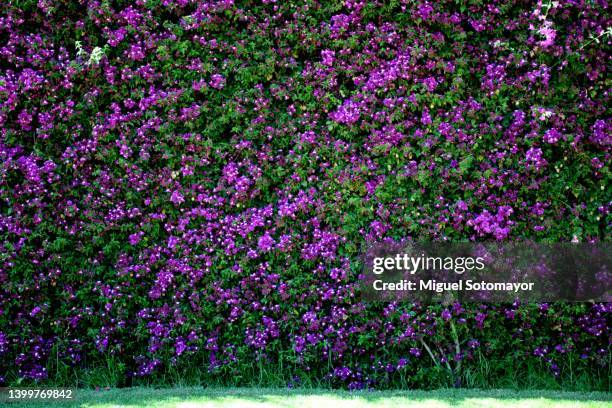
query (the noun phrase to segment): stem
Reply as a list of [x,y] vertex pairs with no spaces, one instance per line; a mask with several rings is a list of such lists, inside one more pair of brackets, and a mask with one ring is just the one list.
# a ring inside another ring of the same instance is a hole
[[[454,379],[454,370],[453,372],[451,365],[450,367],[450,363],[448,359],[446,359],[445,364],[451,375]],[[439,352],[440,350],[441,355],[444,355],[444,353],[441,347],[439,346],[438,345]]]
[[421,337],[420,341],[430,356],[436,366],[439,366],[439,363],[435,358],[430,348],[429,347]]
[[[461,355],[461,351],[460,344],[457,332],[454,324],[451,319],[450,324],[451,328],[453,337],[455,343],[455,347],[456,355],[459,356]],[[459,374],[461,367],[462,359],[460,358],[457,362],[455,369],[456,374]]]

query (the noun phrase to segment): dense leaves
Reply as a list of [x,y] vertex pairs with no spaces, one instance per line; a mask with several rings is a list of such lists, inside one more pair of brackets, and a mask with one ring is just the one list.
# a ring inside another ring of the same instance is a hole
[[463,370],[485,359],[517,364],[540,360],[557,377],[568,362],[587,373],[609,366],[609,305],[469,305],[363,304],[358,295],[359,254],[366,243],[379,240],[607,240],[610,232],[610,169],[609,62],[610,22],[606,1],[406,1],[372,2],[345,1],[263,2],[174,0],[103,1],[3,1],[0,24],[0,382],[52,379],[58,362],[84,370],[102,361],[117,361],[120,385],[191,365],[227,382],[258,366],[283,367],[293,386],[313,378],[352,388],[389,386],[399,378],[410,386],[433,386],[440,367],[461,380]]

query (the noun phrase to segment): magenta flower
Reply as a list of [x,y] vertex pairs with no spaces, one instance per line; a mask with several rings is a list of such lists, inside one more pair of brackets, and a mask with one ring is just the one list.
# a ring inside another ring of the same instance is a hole
[[322,60],[322,64],[328,66],[332,66],[334,62],[335,58],[335,52],[331,50],[324,50],[321,52]]
[[226,83],[226,81],[225,77],[219,74],[213,74],[210,79],[209,84],[212,88],[220,90],[224,88]]
[[178,191],[173,191],[171,195],[170,200],[174,205],[179,205],[185,201],[184,196]]
[[538,29],[538,33],[544,38],[538,43],[541,47],[546,48],[552,46],[557,35],[557,31],[552,28],[552,22],[546,20],[543,26]]

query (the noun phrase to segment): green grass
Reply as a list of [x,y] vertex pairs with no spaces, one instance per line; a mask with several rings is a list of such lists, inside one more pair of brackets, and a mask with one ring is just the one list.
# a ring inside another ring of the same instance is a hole
[[209,388],[195,387],[159,389],[141,387],[137,388],[113,389],[108,391],[76,390],[74,400],[70,402],[40,403],[8,403],[0,406],[15,407],[94,407],[99,408],[122,407],[145,407],[149,408],[168,407],[220,407],[227,408],[272,407],[295,408],[354,407],[404,407],[437,408],[450,407],[457,408],[534,407],[612,407],[612,394],[597,392],[588,393],[544,391],[487,390],[445,389],[430,391],[407,390],[383,391],[363,391],[353,392],[333,390],[302,390],[259,388]]
[[[73,387],[82,389],[140,387],[168,388],[195,387],[204,385],[210,388],[283,388],[299,377],[299,387],[310,389],[330,389],[336,384],[326,375],[334,369],[330,362],[327,366],[322,365],[310,371],[305,371],[294,364],[286,362],[287,357],[277,358],[267,362],[255,361],[244,362],[226,369],[210,371],[206,369],[209,362],[202,358],[186,361],[179,365],[168,364],[160,372],[148,377],[129,377],[125,364],[116,356],[109,354],[97,360],[89,360],[84,367],[73,367],[63,363],[57,354],[53,354],[46,367],[49,378],[42,383],[34,383],[20,379],[19,373],[14,369],[4,374],[9,386]],[[588,365],[572,352],[566,354],[566,360],[558,362],[561,372],[556,377],[545,362],[538,358],[517,359],[510,354],[501,358],[489,358],[477,351],[472,361],[464,360],[460,373],[451,373],[443,366],[428,366],[426,361],[422,366],[405,368],[387,377],[378,377],[378,386],[388,390],[399,389],[433,389],[452,388],[458,384],[463,388],[489,390],[500,389],[568,391],[583,392],[612,390],[612,353],[608,353],[608,360],[601,365]]]

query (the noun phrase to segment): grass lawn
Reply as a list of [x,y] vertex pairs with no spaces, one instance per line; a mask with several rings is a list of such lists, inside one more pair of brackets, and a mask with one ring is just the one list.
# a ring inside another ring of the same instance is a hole
[[15,407],[40,407],[44,406],[57,407],[145,407],[149,408],[164,407],[234,407],[238,408],[259,407],[307,408],[344,407],[358,408],[363,407],[417,407],[422,408],[463,407],[467,408],[522,407],[612,407],[612,393],[584,393],[549,391],[478,390],[446,389],[431,391],[378,391],[374,392],[362,391],[357,392],[318,390],[308,390],[241,388],[195,388],[158,389],[148,388],[114,389],[109,391],[77,390],[73,402],[39,403],[25,402],[7,403],[0,406]]

